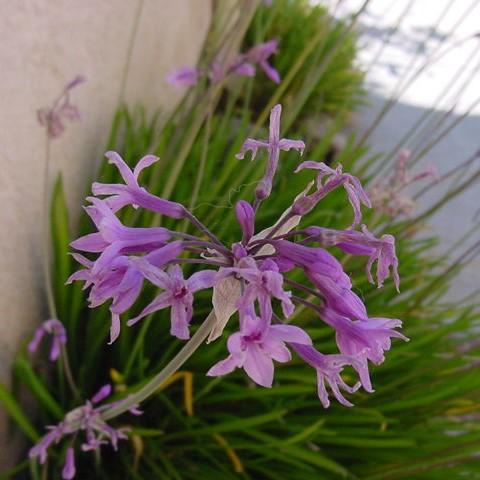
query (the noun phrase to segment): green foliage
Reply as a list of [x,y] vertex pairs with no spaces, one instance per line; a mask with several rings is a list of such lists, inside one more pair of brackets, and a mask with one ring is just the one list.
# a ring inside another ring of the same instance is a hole
[[[326,114],[337,114],[341,110],[351,111],[363,101],[363,74],[354,64],[356,53],[356,33],[350,32],[344,36],[345,22],[333,20],[323,5],[312,6],[307,0],[277,0],[270,6],[264,6],[258,9],[255,17],[247,33],[245,44],[250,47],[260,42],[275,39],[279,40],[279,51],[272,59],[272,63],[279,72],[282,79],[286,78],[291,68],[298,60],[302,52],[309,51],[292,80],[288,96],[282,97],[282,104],[287,105],[303,101],[296,120],[299,125],[308,117]],[[258,113],[265,105],[265,98],[271,98],[277,87],[261,72],[253,85],[251,107]],[[328,58],[328,68],[323,64]]]
[[[366,260],[337,253],[354,282],[356,292],[364,299],[370,315],[402,318],[409,343],[395,341],[385,363],[372,371],[375,394],[357,393],[351,397],[356,407],[349,409],[335,404],[325,411],[317,399],[315,371],[299,361],[277,366],[275,387],[266,389],[253,385],[240,370],[219,380],[204,376],[209,366],[226,355],[225,337],[199,349],[167,387],[161,390],[144,405],[145,415],[138,417],[123,416],[114,423],[132,427],[132,441],[121,443],[118,454],[102,449],[101,462],[95,462],[90,454],[78,453],[78,478],[114,479],[323,479],[356,478],[366,480],[480,478],[480,467],[475,463],[480,437],[474,418],[479,411],[480,378],[474,369],[480,353],[478,347],[465,348],[466,341],[478,325],[478,305],[449,305],[441,299],[453,275],[449,259],[432,254],[436,239],[418,237],[411,221],[393,222],[368,212],[364,221],[380,234],[385,228],[396,233],[403,292],[398,296],[390,280],[382,290],[369,285],[364,270]],[[239,198],[249,199],[265,167],[263,154],[254,162],[236,160],[234,156],[245,137],[265,137],[266,106],[281,97],[289,138],[305,138],[309,160],[325,160],[333,136],[343,127],[345,118],[360,94],[360,74],[353,69],[354,39],[347,41],[338,60],[311,45],[337,45],[347,26],[332,23],[322,8],[308,9],[306,2],[276,1],[271,18],[261,7],[247,36],[247,43],[281,35],[281,51],[275,62],[284,77],[293,79],[273,90],[259,79],[232,82],[224,95],[201,86],[190,94],[171,119],[148,118],[142,109],[132,113],[122,107],[114,118],[108,149],[117,149],[131,166],[146,152],[155,152],[162,160],[142,173],[141,182],[157,195],[164,195],[188,205],[228,245],[240,236],[232,207]],[[168,334],[168,312],[160,312],[131,328],[124,327],[115,345],[106,346],[110,317],[107,307],[88,309],[80,286],[59,287],[75,266],[64,262],[69,237],[66,210],[60,181],[53,197],[52,226],[55,261],[54,273],[58,308],[69,335],[68,352],[77,384],[86,399],[108,380],[114,383],[117,397],[138,388],[159,371],[182,345]],[[44,365],[31,365],[21,352],[13,372],[16,386],[26,385],[39,403],[38,431],[78,404],[61,377],[47,377]],[[282,155],[273,198],[260,209],[257,230],[271,225],[312,177],[308,172],[291,175],[299,157],[291,151]],[[343,229],[351,223],[351,211],[342,192],[329,195],[307,219],[308,223]],[[298,308],[294,322],[307,328],[319,350],[329,353],[335,350],[331,331],[304,309]],[[14,420],[33,441],[38,435],[12,395],[1,387],[0,400]],[[360,170],[368,152],[351,138],[336,160],[353,172]],[[322,139],[309,135],[302,123],[304,117],[330,111],[335,120]],[[128,208],[121,219],[129,225],[174,225],[172,221]],[[196,299],[193,329],[211,310],[210,296],[203,292]],[[98,175],[101,182],[120,182],[116,169],[104,162]],[[151,287],[126,316],[133,316],[155,293]],[[58,478],[62,457],[53,455],[48,478]],[[313,39],[318,24],[326,25],[322,35]],[[36,465],[31,465],[31,478],[40,478]],[[81,234],[92,228],[84,222]],[[337,80],[342,88],[334,92]],[[188,224],[174,226],[188,230]],[[344,379],[352,381],[351,371]]]

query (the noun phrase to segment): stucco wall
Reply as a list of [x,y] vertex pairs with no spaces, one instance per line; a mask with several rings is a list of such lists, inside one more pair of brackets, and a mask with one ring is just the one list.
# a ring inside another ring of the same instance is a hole
[[[53,170],[61,169],[64,174],[70,209],[78,212],[85,185],[104,149],[113,113],[118,102],[128,54],[128,47],[139,11],[140,15],[124,96],[129,104],[141,103],[147,106],[170,108],[180,99],[181,91],[165,83],[164,76],[174,66],[195,64],[209,24],[211,8],[210,0],[115,0],[85,0],[78,2],[71,0],[0,0],[0,174],[1,225],[0,254],[0,381],[8,381],[9,363],[19,343],[46,313],[41,282],[42,192],[45,139],[43,130],[37,124],[35,111],[39,107],[48,106],[67,82],[79,73],[86,75],[88,81],[73,92],[74,102],[82,111],[83,121],[70,125],[63,137],[52,142],[52,156]],[[0,472],[7,460],[5,418],[0,407]]]

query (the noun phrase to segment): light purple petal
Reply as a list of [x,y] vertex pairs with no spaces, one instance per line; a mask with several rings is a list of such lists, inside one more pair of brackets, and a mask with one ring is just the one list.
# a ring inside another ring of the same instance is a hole
[[221,376],[232,372],[236,368],[240,366],[237,359],[236,360],[234,356],[230,355],[227,358],[218,362],[209,369],[206,374],[208,376]]
[[95,404],[99,403],[110,395],[112,391],[112,388],[110,384],[104,384],[96,393],[91,399],[91,403]]
[[217,271],[213,270],[205,270],[194,273],[187,281],[190,292],[195,292],[202,289],[207,289],[213,287],[216,280]]
[[308,334],[304,330],[299,327],[291,325],[285,325],[277,324],[270,327],[270,332],[273,337],[285,342],[292,342],[303,345],[311,345],[312,341]]
[[115,165],[118,169],[123,179],[127,185],[132,186],[137,185],[136,179],[133,173],[129,167],[118,153],[114,151],[109,151],[105,153],[105,157],[107,157],[110,163]]
[[143,169],[144,169],[150,166],[159,160],[159,157],[158,157],[154,155],[146,155],[140,159],[134,168],[133,173],[133,175],[136,181],[138,181],[138,178]]
[[172,301],[170,292],[164,292],[159,295],[148,305],[142,311],[138,316],[131,319],[127,321],[127,326],[130,326],[136,323],[143,318],[148,315],[162,309],[170,306]]
[[267,61],[264,61],[259,64],[262,69],[268,78],[274,82],[274,83],[279,84],[281,80],[278,71],[270,65]]
[[120,333],[121,326],[120,319],[118,314],[112,313],[111,316],[110,338],[109,344],[112,344],[118,337]]
[[76,473],[75,465],[74,450],[72,447],[68,447],[66,453],[65,462],[64,466],[62,470],[62,479],[65,480],[70,480],[74,478]]
[[191,312],[188,305],[183,302],[172,302],[171,309],[171,326],[170,333],[171,335],[183,340],[187,340],[190,336],[189,329],[189,323],[191,319]]
[[83,236],[77,239],[70,243],[71,247],[77,250],[96,253],[101,252],[110,244],[106,241],[105,241],[100,233],[92,233]]
[[243,144],[239,153],[234,156],[238,159],[243,159],[246,153],[250,150],[252,154],[251,157],[252,162],[255,159],[258,149],[262,148],[269,149],[269,143],[264,141],[255,140],[255,139],[248,138]]
[[274,373],[274,367],[272,359],[265,354],[255,345],[247,345],[247,353],[243,365],[243,367],[248,376],[256,383],[260,385],[268,388],[272,386]]

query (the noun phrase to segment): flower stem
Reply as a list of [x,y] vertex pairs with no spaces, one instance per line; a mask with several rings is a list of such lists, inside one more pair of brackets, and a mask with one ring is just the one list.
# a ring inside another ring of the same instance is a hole
[[[48,308],[50,318],[58,319],[54,295],[51,268],[51,262],[52,258],[51,254],[49,228],[50,223],[49,208],[49,194],[50,162],[50,144],[51,140],[47,130],[46,143],[45,160],[43,184],[43,217],[44,221],[43,230],[43,266],[45,282],[45,286]],[[60,356],[68,384],[75,397],[80,398],[78,388],[73,378],[67,353],[65,347],[62,346]]]
[[122,414],[139,404],[155,393],[162,384],[182,366],[207,338],[216,321],[215,313],[212,310],[203,323],[192,337],[169,363],[142,388],[134,394],[130,395],[123,401],[106,410],[102,414],[102,418],[106,421]]

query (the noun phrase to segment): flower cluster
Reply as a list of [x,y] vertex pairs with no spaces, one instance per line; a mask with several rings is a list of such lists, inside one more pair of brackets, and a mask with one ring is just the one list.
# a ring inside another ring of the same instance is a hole
[[206,77],[214,84],[218,83],[231,75],[253,77],[256,71],[256,67],[259,67],[269,79],[276,83],[280,83],[280,77],[278,71],[271,66],[268,61],[269,57],[277,52],[278,43],[275,39],[270,41],[256,45],[250,49],[245,53],[237,55],[229,65],[225,66],[219,59],[215,59],[207,68],[195,68],[186,66],[178,68],[167,75],[166,79],[170,84],[181,86],[191,86],[196,84],[201,77]]
[[[242,238],[232,245],[225,245],[181,204],[156,197],[140,186],[138,178],[141,171],[157,159],[151,156],[143,157],[132,171],[117,153],[109,152],[107,156],[120,172],[125,184],[95,184],[86,210],[98,230],[73,242],[72,247],[89,255],[75,253],[74,257],[85,267],[73,274],[69,281],[82,280],[90,290],[89,301],[92,308],[110,300],[112,319],[110,343],[120,335],[121,316],[137,301],[145,281],[160,288],[160,293],[134,317],[125,322],[129,327],[161,309],[170,309],[170,334],[182,340],[189,339],[195,293],[203,289],[213,289],[212,301],[216,322],[208,341],[218,339],[227,323],[238,317],[238,331],[229,336],[227,343],[228,355],[210,368],[206,375],[217,377],[242,368],[255,383],[271,388],[274,377],[274,362],[287,363],[294,352],[317,372],[319,398],[325,407],[330,406],[329,390],[342,405],[352,405],[343,394],[351,394],[361,387],[372,392],[368,363],[381,364],[384,360],[384,352],[390,348],[392,338],[407,339],[395,329],[402,325],[399,319],[369,318],[365,305],[352,288],[352,283],[339,261],[326,248],[335,246],[349,254],[367,256],[367,276],[373,284],[372,267],[376,263],[376,278],[379,288],[391,274],[398,289],[399,279],[394,239],[390,234],[377,238],[364,226],[357,231],[362,219],[361,206],[370,206],[370,201],[357,178],[342,171],[341,165],[334,169],[322,163],[311,161],[302,162],[296,170],[312,169],[317,173],[316,188],[313,182],[293,200],[291,205],[272,227],[256,233],[255,223],[258,210],[264,200],[272,194],[281,151],[293,149],[303,153],[305,146],[302,141],[280,138],[281,105],[272,108],[269,140],[247,139],[237,157],[243,158],[248,151],[255,157],[259,150],[265,150],[267,157],[266,173],[258,183],[253,203],[240,199],[235,208],[235,214],[242,231]],[[298,227],[303,218],[327,195],[339,187],[343,188],[353,209],[353,224],[344,231],[316,226]],[[174,218],[186,218],[198,229],[198,236],[179,232],[160,227],[136,228],[123,225],[115,213],[127,205],[150,210]],[[323,354],[316,350],[307,332],[289,323],[298,304],[308,307],[335,332],[339,354]],[[349,386],[342,378],[342,371],[348,365],[358,373],[359,382]],[[205,266],[185,279],[182,267],[199,264]],[[292,271],[303,271],[303,283],[290,278]]]
[[76,121],[81,118],[79,110],[70,100],[70,93],[72,89],[85,82],[86,78],[82,75],[77,75],[74,79],[67,84],[59,96],[55,101],[51,107],[39,109],[37,112],[37,118],[40,124],[47,129],[47,135],[51,138],[57,138],[61,136],[65,129],[65,121]]
[[[44,464],[47,458],[49,447],[53,444],[58,444],[64,436],[73,436],[73,440],[66,452],[65,463],[62,472],[62,479],[67,480],[74,478],[76,473],[74,453],[74,443],[79,432],[84,432],[85,440],[81,445],[82,451],[97,451],[102,445],[110,444],[116,451],[118,447],[118,442],[127,438],[128,428],[115,429],[109,425],[102,419],[101,414],[114,404],[97,405],[111,394],[111,386],[107,383],[95,395],[82,406],[70,411],[58,425],[49,427],[49,432],[30,450],[29,455],[31,459],[38,458],[41,464]],[[132,408],[129,412],[137,416],[142,413],[136,408]]]
[[421,172],[413,174],[409,171],[409,164],[411,156],[411,152],[406,149],[402,149],[399,153],[396,161],[394,171],[390,178],[385,181],[375,181],[369,191],[369,196],[376,211],[380,212],[392,218],[402,215],[410,215],[413,211],[415,207],[415,203],[411,196],[405,191],[409,186],[420,181],[430,179],[436,180],[438,174],[435,166],[429,166]]

